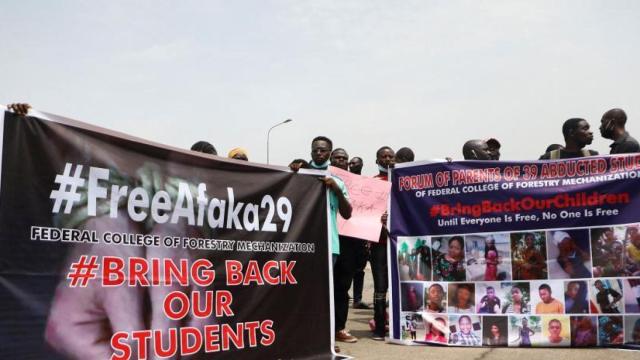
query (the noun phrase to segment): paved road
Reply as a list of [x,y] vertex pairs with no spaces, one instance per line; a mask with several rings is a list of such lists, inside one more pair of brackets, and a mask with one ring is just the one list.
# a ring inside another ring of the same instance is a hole
[[[348,320],[347,327],[353,335],[359,338],[358,342],[353,344],[337,343],[341,350],[341,354],[352,356],[359,359],[409,360],[413,359],[456,360],[535,360],[551,359],[558,360],[604,360],[608,358],[619,360],[640,360],[640,351],[634,351],[610,349],[529,349],[507,348],[452,348],[429,346],[407,346],[391,344],[370,339],[371,333],[367,322],[373,317],[373,310],[356,310],[351,308]],[[368,267],[365,271],[365,286],[364,297],[368,302],[372,302],[373,286],[370,270]]]

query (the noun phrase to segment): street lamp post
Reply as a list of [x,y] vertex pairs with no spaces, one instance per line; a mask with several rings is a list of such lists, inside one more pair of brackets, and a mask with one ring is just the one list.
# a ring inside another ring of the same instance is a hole
[[270,134],[271,130],[278,126],[288,123],[292,121],[292,119],[287,119],[282,122],[278,123],[274,125],[268,130],[267,139],[267,164],[269,164],[269,144]]

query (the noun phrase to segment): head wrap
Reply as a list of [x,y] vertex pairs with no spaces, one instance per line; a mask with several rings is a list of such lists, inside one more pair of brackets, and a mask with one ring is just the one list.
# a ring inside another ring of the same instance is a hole
[[236,147],[229,151],[228,156],[229,158],[233,158],[237,155],[243,155],[248,158],[247,150],[241,147]]
[[554,243],[557,247],[565,238],[571,238],[571,237],[567,232],[561,231],[556,231],[555,233],[554,231],[553,238]]

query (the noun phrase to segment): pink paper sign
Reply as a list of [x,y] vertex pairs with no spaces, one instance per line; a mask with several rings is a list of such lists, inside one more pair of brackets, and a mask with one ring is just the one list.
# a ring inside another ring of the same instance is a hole
[[349,194],[350,202],[353,209],[351,219],[345,220],[340,216],[338,216],[338,226],[339,234],[366,240],[374,242],[378,242],[382,225],[380,219],[382,214],[387,210],[388,200],[391,185],[390,182],[358,175],[335,167],[330,167],[330,171],[333,175],[338,177],[346,184]]

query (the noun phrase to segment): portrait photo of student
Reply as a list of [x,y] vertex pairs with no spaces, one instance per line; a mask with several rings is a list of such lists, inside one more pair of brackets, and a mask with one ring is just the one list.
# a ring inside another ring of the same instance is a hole
[[443,283],[427,282],[424,286],[424,311],[428,313],[445,313],[447,308],[447,284]]
[[587,281],[573,280],[564,282],[564,289],[565,311],[568,314],[589,314],[589,286]]
[[401,315],[403,320],[401,323],[401,339],[407,341],[418,341],[423,339],[426,334],[426,330],[424,322],[421,313],[403,312]]
[[625,334],[625,343],[628,344],[636,345],[636,346],[640,345],[640,315],[628,315],[624,317],[624,329],[626,329]]
[[597,316],[570,316],[571,328],[571,346],[576,347],[590,347],[597,346],[598,338],[598,329]]
[[448,283],[448,307],[447,309],[448,313],[454,314],[475,313],[475,285],[472,283]]
[[589,249],[589,231],[586,229],[578,230],[564,230],[548,231],[546,234],[548,242],[548,257],[549,279],[587,279],[591,278],[591,257]]
[[432,237],[433,275],[433,281],[466,281],[464,239],[462,236],[453,236],[451,237]]
[[527,282],[517,282],[515,283],[508,282],[500,284],[501,292],[504,295],[501,314],[531,314],[531,307],[530,284]]
[[431,281],[431,256],[430,239],[421,237],[398,237],[397,257],[399,276],[401,281]]
[[620,345],[624,343],[624,332],[623,317],[619,315],[604,315],[602,316],[598,316],[599,332],[598,330],[599,342],[599,346]]
[[508,346],[508,317],[504,316],[482,316],[483,341],[483,345],[490,346]]
[[401,282],[402,302],[402,311],[409,312],[414,312],[421,311],[423,308],[424,302],[423,298],[424,294],[424,283],[420,282]]
[[449,333],[448,319],[446,315],[440,315],[424,313],[423,316],[423,323],[425,327],[425,332],[424,341],[436,343],[444,344],[448,343]]
[[513,280],[529,280],[546,279],[548,278],[546,238],[545,232],[519,232],[510,234],[512,263],[512,276]]
[[476,284],[476,313],[483,314],[500,314],[501,312],[503,301],[503,292],[499,282],[481,282]]
[[482,344],[481,335],[482,337],[480,318],[475,315],[453,315],[449,317],[449,330],[450,328],[449,344],[461,346],[481,346]]
[[636,224],[627,227],[626,232],[625,243],[624,241],[625,249],[625,271],[626,275],[631,276],[640,276],[640,224]]
[[590,230],[591,244],[593,267],[593,277],[615,277],[640,276],[640,234],[638,224],[634,225],[599,228],[594,228]]
[[571,331],[570,320],[568,316],[555,316],[542,316],[542,322],[543,324],[542,329],[543,333],[541,346],[551,346],[568,347],[571,343]]
[[640,314],[640,278],[628,278],[622,279],[623,285],[623,294],[624,300],[625,312],[629,314]]
[[509,316],[509,347],[531,347],[535,344],[539,344],[542,340],[542,328],[541,317],[537,316]]
[[534,281],[530,283],[532,295],[532,306],[535,314],[564,314],[564,285],[562,281],[554,280],[548,280],[544,281]]
[[496,233],[491,234],[465,235],[465,242],[466,264],[466,275],[467,281],[484,281],[511,280],[510,238],[508,233]]
[[623,304],[623,290],[622,281],[619,279],[597,279],[590,282],[591,287],[590,296],[590,307],[592,313],[607,314],[607,313],[614,314],[624,313]]

